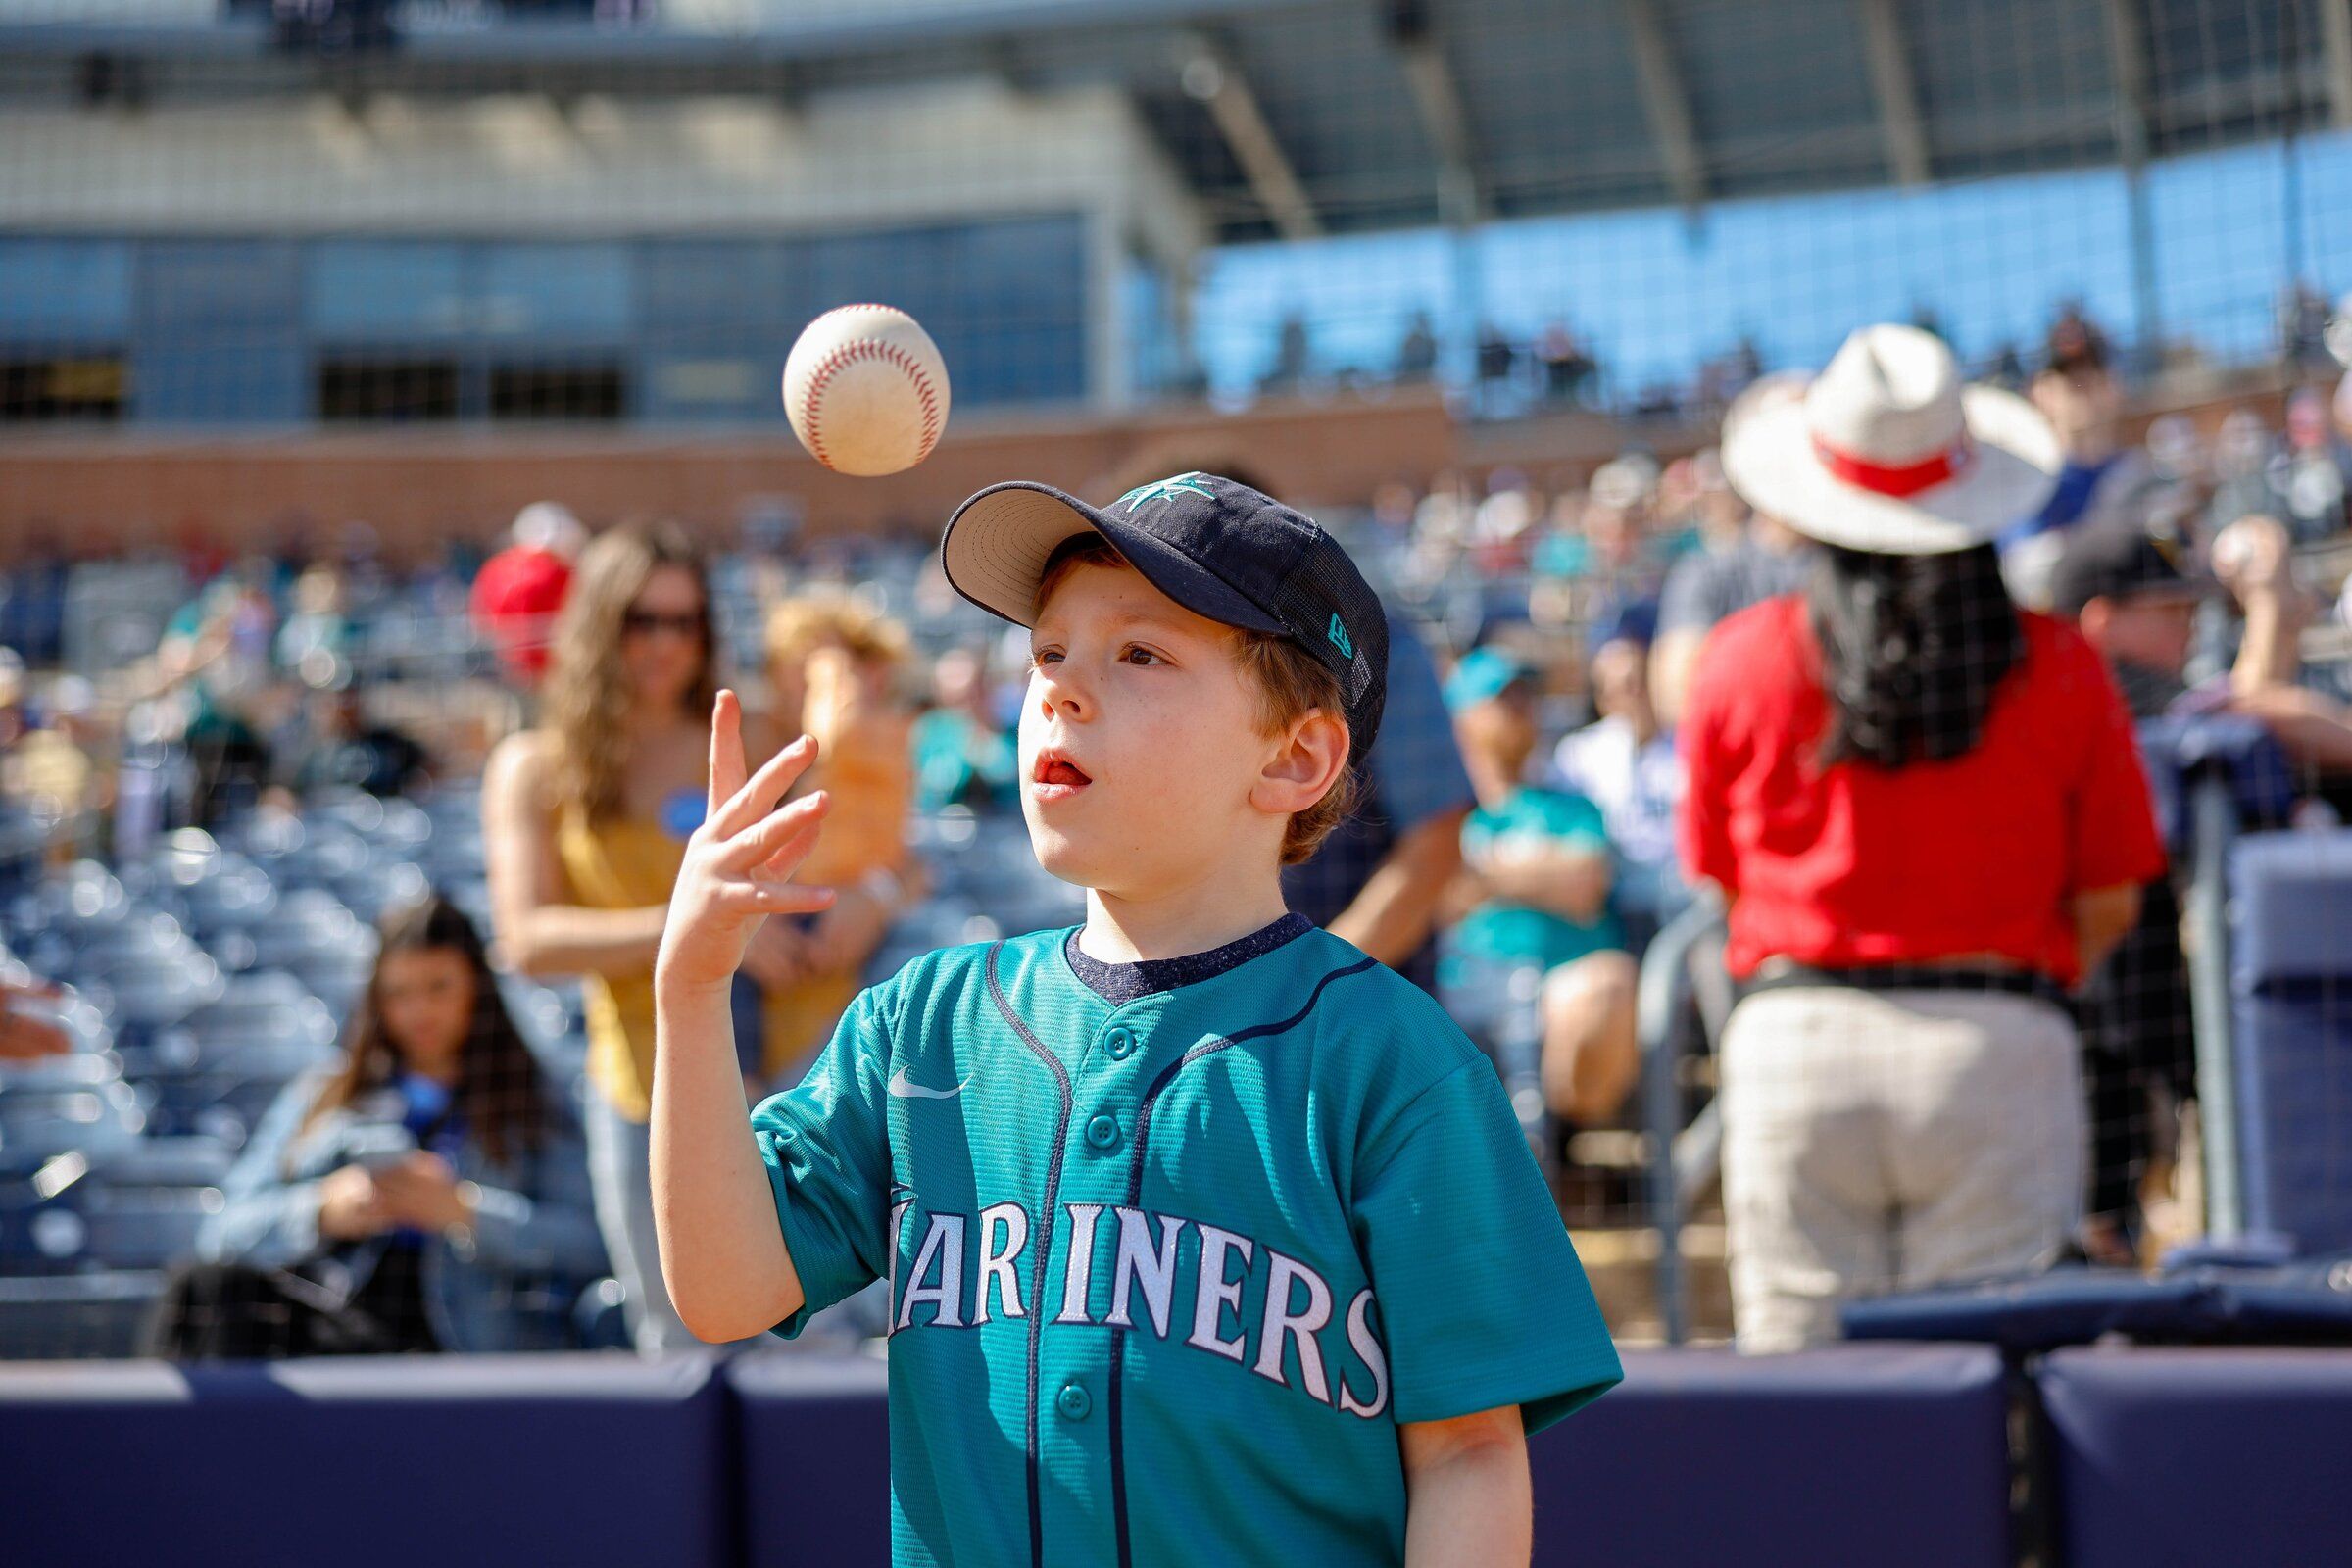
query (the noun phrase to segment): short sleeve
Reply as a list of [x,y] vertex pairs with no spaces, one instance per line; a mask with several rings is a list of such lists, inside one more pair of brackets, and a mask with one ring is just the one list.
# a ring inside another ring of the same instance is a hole
[[1621,1380],[1621,1365],[1579,1259],[1493,1068],[1483,1058],[1466,1062],[1420,1094],[1376,1134],[1363,1154],[1353,1200],[1353,1225],[1371,1276],[1391,1369],[1394,1418],[1400,1423],[1445,1420],[1516,1403],[1531,1434],[1570,1414]]
[[771,1330],[786,1338],[796,1337],[814,1313],[850,1296],[889,1271],[888,1218],[892,1164],[888,1142],[886,1082],[889,1054],[887,992],[879,989],[860,994],[848,1008],[831,1041],[798,1087],[763,1100],[752,1114],[752,1128],[769,1179],[780,1227],[805,1298],[803,1306]]
[[1445,706],[1439,678],[1425,647],[1403,618],[1391,613],[1387,699],[1379,732],[1365,762],[1375,776],[1381,808],[1398,834],[1446,810],[1472,803],[1474,795]]
[[1701,652],[1676,738],[1687,777],[1678,825],[1679,848],[1686,877],[1694,884],[1712,880],[1731,894],[1737,891],[1737,858],[1730,834],[1728,800],[1731,773],[1722,731],[1729,710],[1720,639],[1713,639]]
[[1720,596],[1714,588],[1718,569],[1716,558],[1702,549],[1684,556],[1671,567],[1662,590],[1656,627],[1659,637],[1675,633],[1704,633],[1721,617],[1715,606]]
[[2127,885],[2143,885],[2165,872],[2167,861],[2132,721],[2114,681],[2095,653],[2078,637],[2071,639],[2060,667],[2087,743],[2069,808],[2069,892],[2077,892]]
[[1596,804],[1581,793],[1546,792],[1542,801],[1547,835],[1563,849],[1604,851],[1609,848],[1605,821]]

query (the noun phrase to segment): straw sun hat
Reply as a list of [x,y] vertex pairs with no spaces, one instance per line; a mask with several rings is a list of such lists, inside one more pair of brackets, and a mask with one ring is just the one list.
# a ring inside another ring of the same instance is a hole
[[1726,427],[1721,460],[1730,484],[1753,506],[1806,536],[1838,546],[1883,555],[1947,554],[1986,542],[2036,513],[2054,488],[2062,457],[2058,436],[2035,409],[2022,397],[1984,386],[1963,386],[1950,349],[1933,334],[1905,325],[1880,324],[1856,330],[1802,394],[1763,398]]

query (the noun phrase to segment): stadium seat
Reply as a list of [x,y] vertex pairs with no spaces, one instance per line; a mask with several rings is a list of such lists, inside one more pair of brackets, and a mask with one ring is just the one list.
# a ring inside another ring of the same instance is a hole
[[[776,1568],[887,1561],[889,1554],[888,1420],[886,1364],[868,1357],[778,1352],[740,1355],[727,1364],[726,1379],[739,1406],[737,1454],[745,1511],[743,1538],[748,1560]],[[822,1509],[808,1506],[812,1496],[827,1499]],[[773,1484],[777,1477],[792,1477],[789,1487]]]
[[[127,1357],[134,1353],[140,1329],[161,1292],[164,1276],[156,1272],[99,1272],[0,1277],[0,1361]],[[11,1496],[6,1480],[0,1480],[0,1496]]]
[[[664,1568],[713,1568],[733,1562],[724,1394],[710,1362],[694,1356],[651,1363],[620,1356],[353,1358],[180,1369],[158,1363],[0,1367],[0,1451],[11,1456],[0,1494],[8,1498],[7,1555],[23,1563],[168,1562],[192,1568],[284,1562],[333,1563],[338,1568],[512,1568],[516,1562],[662,1564]],[[136,1495],[137,1506],[105,1506],[105,1497]]]
[[2038,1370],[2062,1556],[2070,1568],[2206,1568],[2219,1564],[2305,1565],[2343,1561],[2352,1536],[2352,1489],[2345,1486],[2345,1433],[2352,1428],[2352,1351],[2340,1349],[2071,1349],[2051,1355]]
[[2011,1562],[2004,1396],[2000,1359],[1982,1347],[1838,1347],[1771,1358],[1711,1351],[1628,1351],[1625,1384],[1530,1444],[1536,1501],[1536,1564],[1608,1563],[1614,1568],[1738,1563],[1744,1568],[1884,1563],[1915,1568],[2004,1568]]
[[2237,843],[2230,859],[2231,981],[2244,1218],[2248,1228],[2287,1235],[2304,1254],[2352,1250],[2352,832],[2251,835]]

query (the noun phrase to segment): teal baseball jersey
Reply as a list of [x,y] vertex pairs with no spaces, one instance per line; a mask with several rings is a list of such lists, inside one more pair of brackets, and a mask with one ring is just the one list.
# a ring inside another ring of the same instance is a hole
[[803,1084],[757,1106],[752,1121],[807,1304],[775,1331],[795,1335],[811,1313],[884,1277],[891,1281],[890,1381],[894,1559],[900,1564],[1321,1564],[1401,1562],[1406,1502],[1396,1426],[1519,1404],[1533,1432],[1613,1386],[1621,1368],[1583,1271],[1493,1068],[1424,992],[1296,915],[1215,954],[1124,966],[1089,959],[1065,930],[932,954],[858,998]]

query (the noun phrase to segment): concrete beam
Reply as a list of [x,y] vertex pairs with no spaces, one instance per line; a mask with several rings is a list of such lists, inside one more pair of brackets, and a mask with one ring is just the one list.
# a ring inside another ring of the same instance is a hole
[[1203,104],[1278,233],[1287,240],[1314,239],[1326,232],[1318,212],[1264,117],[1252,90],[1229,52],[1204,35],[1184,37],[1178,48],[1178,67],[1186,93]]
[[1922,185],[1932,178],[1932,155],[1905,34],[1893,0],[1858,0],[1866,57],[1889,172],[1899,184]]
[[1457,82],[1421,0],[1401,0],[1389,8],[1385,25],[1388,40],[1396,52],[1419,117],[1439,163],[1439,213],[1444,221],[1456,225],[1476,224],[1491,216],[1487,193],[1479,180],[1468,120]]
[[1691,212],[1704,205],[1709,195],[1703,159],[1687,87],[1664,24],[1659,0],[1621,0],[1621,12],[1627,28],[1642,106],[1669,191],[1677,203]]
[[2130,170],[2146,164],[2152,146],[2149,126],[2150,77],[2144,18],[2140,0],[2105,0],[2104,10],[2114,94],[2115,130],[2119,161]]
[[2319,0],[2330,126],[2339,129],[2352,129],[2352,0]]

